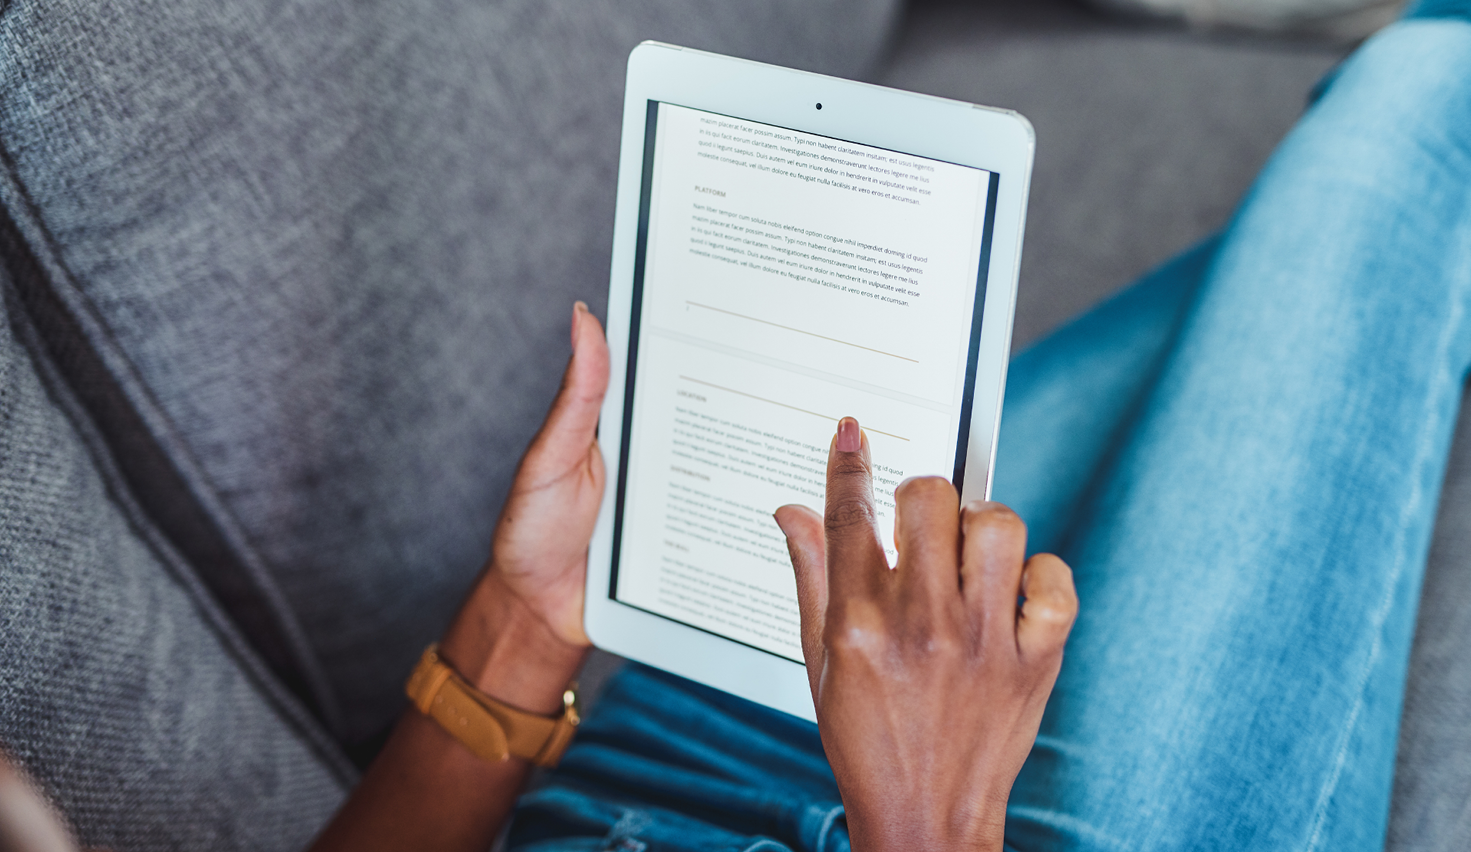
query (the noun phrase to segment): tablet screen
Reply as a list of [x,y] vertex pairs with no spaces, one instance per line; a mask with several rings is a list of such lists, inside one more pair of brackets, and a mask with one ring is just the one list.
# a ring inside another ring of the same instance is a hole
[[794,578],[784,538],[771,516],[776,507],[795,501],[822,512],[828,447],[840,416],[856,416],[870,439],[881,537],[893,563],[893,490],[907,475],[940,474],[961,482],[998,179],[992,172],[651,100],[648,107],[610,590],[612,599],[799,663],[802,659]]

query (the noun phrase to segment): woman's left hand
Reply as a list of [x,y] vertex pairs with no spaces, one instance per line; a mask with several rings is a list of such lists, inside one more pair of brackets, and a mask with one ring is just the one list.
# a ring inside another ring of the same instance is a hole
[[[551,683],[579,662],[590,642],[582,624],[588,546],[604,492],[605,470],[595,433],[608,381],[609,351],[599,322],[580,301],[574,307],[571,333],[573,350],[560,391],[542,427],[521,461],[494,535],[490,562],[442,641],[442,651],[456,668],[487,692],[507,700],[550,707],[566,681]],[[535,698],[528,694],[522,673],[536,681]]]
[[[440,643],[440,656],[482,692],[525,711],[550,716],[562,712],[564,691],[590,646],[582,622],[587,550],[604,490],[605,472],[596,440],[597,420],[608,380],[608,351],[600,325],[581,302],[573,310],[573,356],[550,414],[521,462],[494,538],[491,560]],[[482,850],[490,848],[524,782],[531,763],[523,759],[487,762],[470,752],[433,720],[410,707],[348,801],[314,846],[315,852],[405,849]]]
[[605,488],[605,468],[596,437],[599,414],[608,383],[609,355],[601,325],[581,301],[574,306],[572,330],[573,356],[564,375],[562,387],[543,426],[523,458],[494,536],[489,574],[542,618],[556,636],[571,645],[586,646],[589,642],[582,623],[587,550]]

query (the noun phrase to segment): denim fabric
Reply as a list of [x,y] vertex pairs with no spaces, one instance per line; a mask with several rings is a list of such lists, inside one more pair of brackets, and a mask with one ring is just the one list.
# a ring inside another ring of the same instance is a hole
[[1274,157],[1224,237],[1198,287],[1160,377],[1093,480],[1088,500],[1061,541],[1061,553],[1075,565],[1083,611],[1036,749],[1017,785],[1008,836],[1018,846],[1367,849],[1383,844],[1405,667],[1434,508],[1471,347],[1465,316],[1471,286],[1471,25],[1416,20],[1392,27],[1360,49]]
[[400,682],[421,647],[437,634],[486,556],[491,529],[515,464],[557,387],[573,298],[599,307],[606,289],[624,60],[639,39],[655,38],[844,75],[862,74],[883,46],[897,11],[897,0],[572,0],[216,3],[180,0],[120,5],[89,0],[12,0],[0,5],[0,160],[18,191],[1,202],[14,218],[31,220],[30,250],[56,255],[48,273],[58,311],[92,353],[64,364],[139,498],[281,675],[345,743],[360,745],[386,726],[403,703]]
[[18,310],[18,292],[4,269],[0,269],[0,640],[0,744],[31,773],[68,816],[86,845],[116,849],[301,849],[340,802],[354,775],[328,736],[267,670],[128,494],[102,442],[36,345],[36,330]]
[[847,830],[835,781],[824,757],[815,725],[647,667],[630,664],[616,676],[554,774],[552,783],[520,800],[508,847],[520,850],[602,849],[635,852],[663,850],[771,850],[801,849],[847,852]]
[[1466,0],[1417,0],[1411,3],[1405,14],[1405,18],[1454,18],[1471,19],[1471,3]]
[[[1228,230],[1018,359],[1010,383],[995,490],[1075,567],[1082,609],[1038,742],[1012,793],[1006,840],[1015,849],[1371,850],[1383,848],[1407,656],[1435,507],[1471,348],[1471,24],[1421,19],[1395,25],[1362,47],[1277,153]],[[732,703],[690,710],[701,690],[635,669],[618,679],[550,785],[524,800],[511,839],[517,849],[817,848],[789,817],[833,804],[827,781],[786,785],[751,746],[773,737],[819,756],[810,728],[776,731],[768,712]],[[700,820],[697,828],[664,817],[669,810]],[[704,744],[686,742],[682,732],[702,727]]]

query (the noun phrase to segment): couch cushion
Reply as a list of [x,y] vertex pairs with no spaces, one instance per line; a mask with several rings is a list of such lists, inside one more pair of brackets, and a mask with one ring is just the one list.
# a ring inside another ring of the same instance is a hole
[[912,9],[892,61],[879,77],[887,85],[1015,109],[1029,117],[1037,132],[1037,148],[1019,290],[1014,344],[1021,348],[1222,227],[1278,142],[1300,115],[1314,84],[1346,54],[1341,46],[1309,42],[1211,38],[1177,30],[1120,23],[1067,0],[931,0]]
[[32,249],[54,251],[53,305],[92,350],[69,375],[118,453],[135,493],[279,672],[345,742],[361,743],[383,728],[401,705],[400,682],[421,646],[437,634],[486,556],[490,532],[514,465],[557,387],[573,298],[601,307],[605,292],[624,59],[637,40],[655,38],[841,74],[861,74],[885,43],[897,0],[640,0],[470,2],[442,0],[210,3],[173,0],[121,6],[89,0],[11,0],[0,13],[0,145],[20,196],[5,203],[34,222]]
[[328,736],[261,663],[129,495],[108,452],[45,357],[28,350],[17,337],[36,343],[34,329],[17,310],[19,295],[5,269],[0,271],[0,608],[0,745],[20,761],[69,816],[84,843],[118,849],[301,849],[335,808],[351,780],[352,770]]

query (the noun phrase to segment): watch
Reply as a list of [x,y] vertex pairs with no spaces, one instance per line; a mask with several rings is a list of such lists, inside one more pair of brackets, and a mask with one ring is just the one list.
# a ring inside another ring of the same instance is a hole
[[576,707],[575,684],[563,693],[563,713],[554,717],[532,714],[501,702],[477,690],[439,656],[437,643],[427,647],[405,686],[406,693],[418,710],[432,719],[474,754],[488,761],[503,761],[512,756],[523,758],[543,767],[554,767],[570,743],[580,720]]

